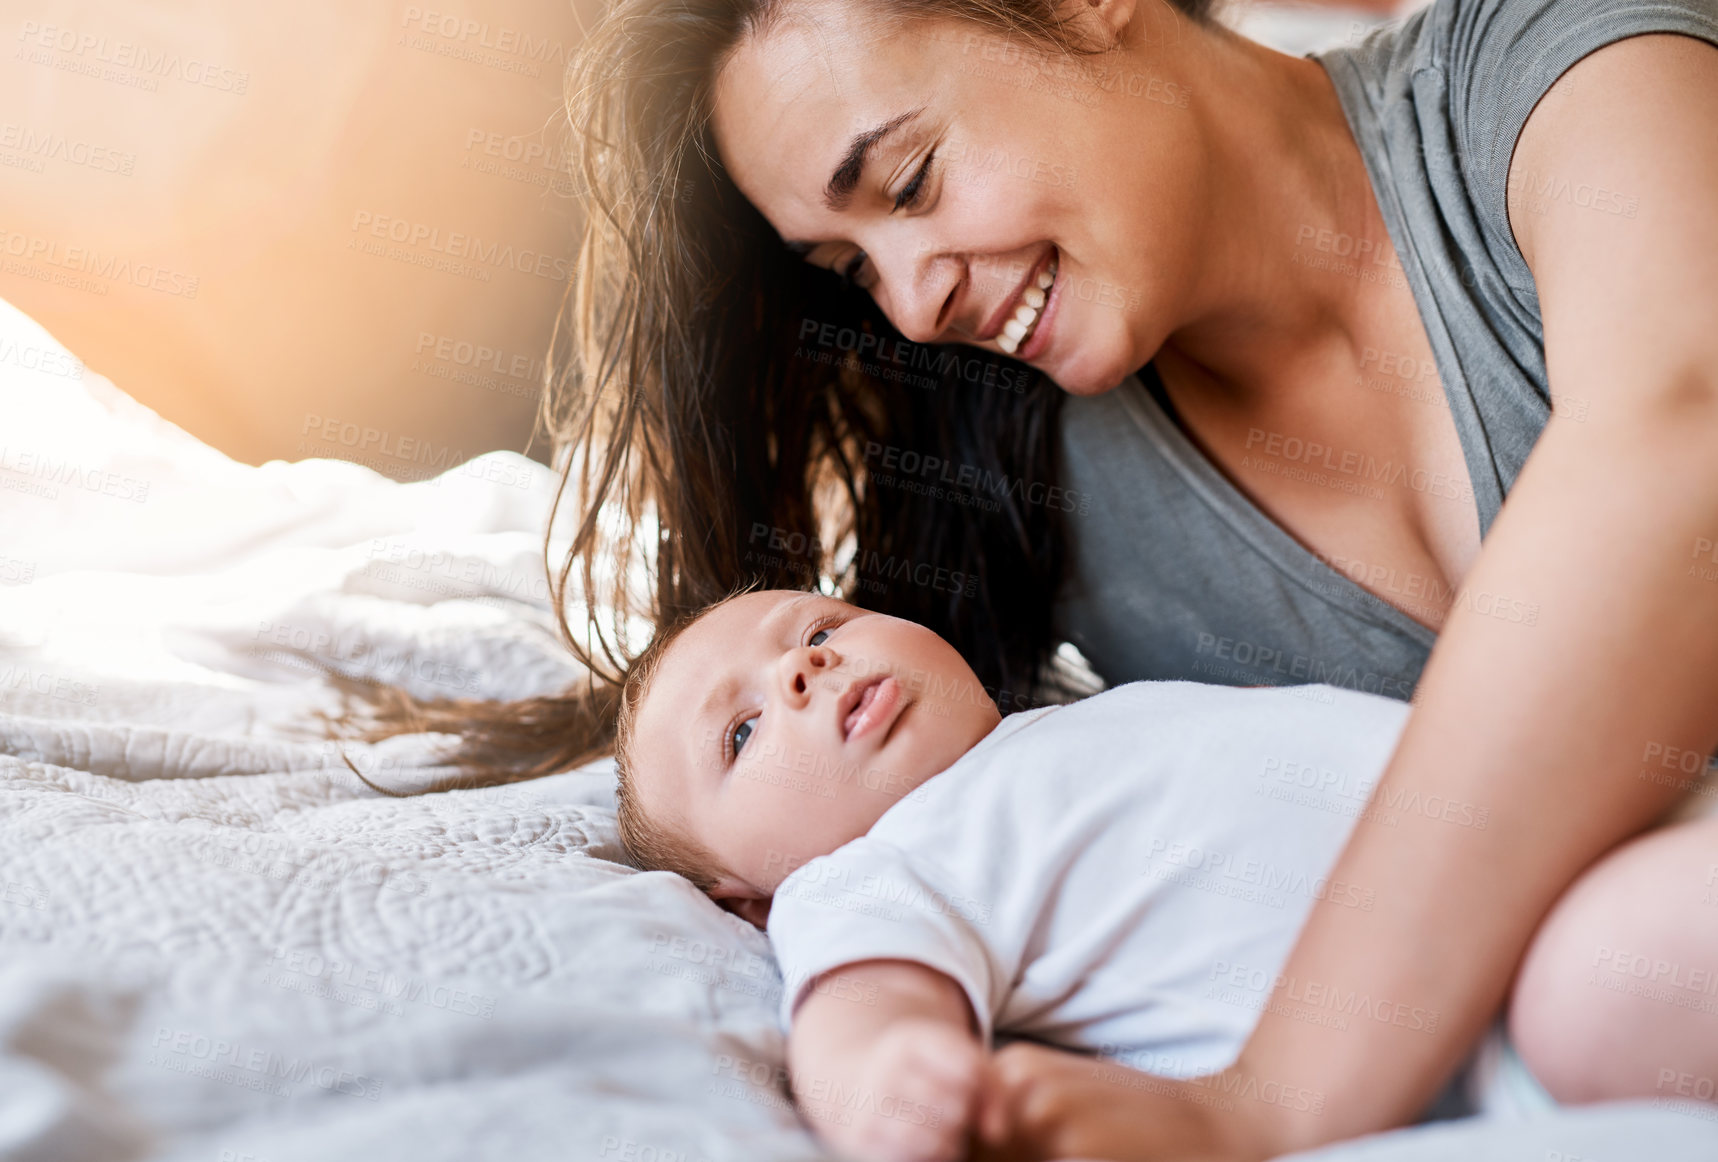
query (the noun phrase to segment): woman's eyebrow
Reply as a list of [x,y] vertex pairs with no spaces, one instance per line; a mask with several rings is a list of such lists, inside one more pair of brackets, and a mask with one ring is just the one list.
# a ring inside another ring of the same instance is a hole
[[863,174],[863,170],[871,149],[889,135],[924,111],[924,105],[869,130],[859,132],[850,140],[846,153],[827,182],[824,193],[825,202],[831,210],[839,212],[846,208]]

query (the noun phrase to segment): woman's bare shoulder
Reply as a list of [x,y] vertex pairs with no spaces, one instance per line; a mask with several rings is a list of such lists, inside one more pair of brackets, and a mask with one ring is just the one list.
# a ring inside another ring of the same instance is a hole
[[1551,381],[1569,391],[1575,379],[1597,407],[1610,389],[1655,382],[1670,390],[1696,372],[1718,391],[1718,337],[1709,324],[1718,305],[1718,216],[1712,213],[1712,191],[1718,187],[1718,45],[1680,34],[1647,34],[1614,42],[1588,55],[1561,76],[1533,111],[1520,136],[1509,166],[1509,220],[1520,250],[1532,270],[1544,314],[1546,350]]

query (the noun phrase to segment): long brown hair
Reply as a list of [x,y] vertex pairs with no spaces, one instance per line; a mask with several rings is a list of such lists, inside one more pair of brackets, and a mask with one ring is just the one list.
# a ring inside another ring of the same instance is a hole
[[[518,702],[418,701],[388,690],[350,731],[368,738],[433,729],[463,738],[454,757],[473,783],[508,782],[563,770],[610,752],[621,687],[645,644],[628,637],[628,623],[670,624],[747,584],[824,590],[934,629],[962,653],[1005,713],[1056,695],[1051,612],[1065,565],[1062,506],[1040,500],[1058,479],[1055,439],[1061,389],[1023,364],[973,348],[905,344],[867,294],[796,257],[726,176],[709,134],[710,93],[720,65],[745,37],[762,31],[792,0],[618,0],[568,64],[565,95],[573,134],[570,173],[586,214],[578,259],[555,335],[539,427],[551,439],[562,476],[555,514],[571,518],[571,546],[558,563],[544,550],[563,637],[590,672],[573,690]],[[1057,53],[1080,54],[1054,0],[889,0],[875,4],[880,19],[955,19]],[[875,461],[891,454],[954,465],[988,490],[951,497],[919,481],[880,483]],[[1205,23],[1212,0],[1176,0],[1182,14]],[[566,617],[569,605],[586,611],[577,633]]]

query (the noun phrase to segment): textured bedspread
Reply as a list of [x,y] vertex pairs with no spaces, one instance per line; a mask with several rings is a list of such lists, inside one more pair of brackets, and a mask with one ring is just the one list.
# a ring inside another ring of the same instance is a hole
[[[668,875],[639,875],[617,864],[607,765],[528,784],[399,800],[379,796],[350,775],[312,716],[338,707],[327,673],[381,677],[423,694],[507,697],[562,688],[580,673],[554,635],[539,554],[553,480],[541,465],[499,453],[407,486],[346,462],[237,465],[137,405],[0,302],[0,1158],[82,1159],[582,1158],[661,1162],[819,1156],[778,1091],[777,975],[764,938]],[[435,768],[436,737],[344,747],[367,778],[402,790]]]

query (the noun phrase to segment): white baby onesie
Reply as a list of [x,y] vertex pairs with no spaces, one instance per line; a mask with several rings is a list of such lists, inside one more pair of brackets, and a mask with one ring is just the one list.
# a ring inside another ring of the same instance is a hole
[[[876,958],[915,960],[946,973],[967,992],[987,1044],[994,1033],[1102,1052],[1148,1072],[1177,1077],[1219,1070],[1239,1055],[1315,898],[1369,910],[1378,902],[1365,884],[1333,882],[1328,875],[1361,813],[1390,826],[1405,810],[1436,814],[1456,825],[1485,826],[1483,810],[1395,795],[1395,803],[1367,804],[1409,714],[1407,703],[1331,686],[1240,688],[1176,681],[1125,684],[1074,704],[1012,714],[959,760],[888,810],[867,835],[794,870],[776,892],[767,926],[787,987],[781,1013],[784,1026],[813,978],[840,965]],[[1436,1023],[1436,1014],[1393,1001],[1300,981],[1289,994],[1322,1022]]]

